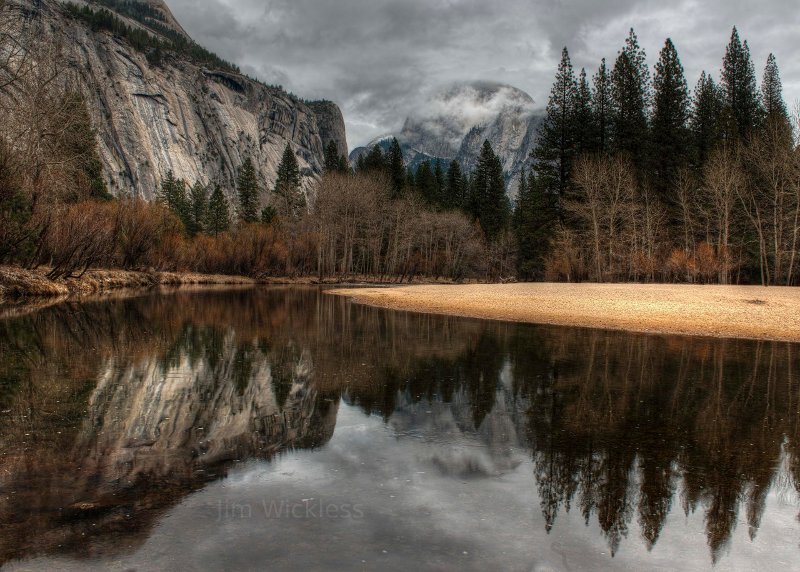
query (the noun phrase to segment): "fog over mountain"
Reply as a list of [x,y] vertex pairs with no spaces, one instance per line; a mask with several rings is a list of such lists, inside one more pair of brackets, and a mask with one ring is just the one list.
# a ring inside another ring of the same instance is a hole
[[509,192],[513,195],[517,188],[520,173],[536,142],[536,133],[542,117],[530,95],[512,86],[484,81],[453,84],[442,90],[429,96],[429,104],[411,112],[398,132],[384,134],[352,152],[349,158],[353,163],[376,144],[387,150],[393,136],[401,143],[406,164],[414,168],[424,161],[442,161],[445,170],[448,162],[454,159],[469,170],[474,168],[484,141],[489,140],[502,162],[506,174]]
[[692,88],[703,68],[718,78],[722,58],[733,25],[738,25],[741,36],[749,41],[759,80],[769,51],[774,51],[781,70],[786,100],[791,105],[800,95],[800,61],[793,56],[800,14],[791,0],[766,0],[758,5],[757,15],[751,2],[680,0],[667,4],[653,0],[614,0],[601,3],[585,0],[555,3],[544,0],[505,0],[493,2],[474,0],[371,0],[338,0],[334,2],[303,0],[167,0],[180,22],[195,39],[229,60],[239,63],[243,70],[309,98],[329,98],[342,106],[351,148],[360,146],[383,134],[400,130],[406,117],[431,104],[430,97],[452,82],[493,81],[515,86],[531,95],[540,109],[545,106],[562,47],[567,44],[574,64],[594,73],[602,56],[612,60],[623,44],[629,28],[634,26],[652,67],[667,35],[674,39]]

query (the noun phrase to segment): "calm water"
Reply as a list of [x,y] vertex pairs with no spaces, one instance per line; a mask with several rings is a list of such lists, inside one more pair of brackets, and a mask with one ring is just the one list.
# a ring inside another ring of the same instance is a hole
[[660,570],[800,570],[800,345],[636,335],[578,329],[515,325],[391,312],[355,305],[312,289],[272,288],[240,291],[158,294],[99,302],[65,304],[0,319],[0,563],[7,570]]

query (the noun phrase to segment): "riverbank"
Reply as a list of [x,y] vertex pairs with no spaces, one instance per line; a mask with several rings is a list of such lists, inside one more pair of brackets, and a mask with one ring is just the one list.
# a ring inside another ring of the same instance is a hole
[[89,296],[112,291],[127,290],[145,290],[163,286],[214,285],[253,285],[257,282],[250,278],[239,276],[211,275],[190,273],[125,271],[121,270],[89,270],[82,277],[52,280],[46,276],[46,269],[28,270],[11,266],[0,266],[0,304],[23,300],[26,301]]
[[[142,291],[159,287],[260,285],[314,285],[337,286],[370,285],[398,285],[397,279],[365,275],[352,275],[344,277],[326,277],[321,280],[315,276],[279,277],[263,277],[256,279],[242,276],[220,275],[180,272],[148,272],[117,270],[89,270],[82,277],[53,280],[47,277],[47,269],[26,270],[16,266],[0,266],[0,304],[21,302],[28,306],[76,297],[82,298],[114,291]],[[415,278],[409,284],[452,284],[453,281]]]
[[571,284],[533,283],[531,284],[411,286],[388,288],[338,289],[329,293],[348,296],[356,302],[392,309],[508,321],[622,330],[637,332],[758,339],[800,342],[800,288],[740,286],[610,284]]

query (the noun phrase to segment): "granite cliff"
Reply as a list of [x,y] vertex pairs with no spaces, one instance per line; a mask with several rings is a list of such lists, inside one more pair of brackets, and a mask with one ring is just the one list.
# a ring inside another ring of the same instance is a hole
[[[347,148],[343,116],[336,105],[329,102],[305,102],[279,88],[262,84],[239,73],[235,66],[210,65],[208,60],[191,56],[201,48],[191,40],[162,0],[121,1],[117,0],[76,1],[70,6],[54,0],[8,0],[4,10],[10,10],[29,42],[49,42],[60,46],[66,69],[64,74],[73,89],[76,84],[86,97],[109,190],[117,196],[129,194],[150,199],[168,170],[189,182],[220,183],[230,194],[237,169],[247,156],[253,157],[264,189],[272,186],[285,144],[289,143],[297,156],[306,187],[322,172],[324,148],[332,139],[343,153]],[[132,30],[143,31],[166,49],[154,50],[131,40],[130,34],[116,33],[75,14],[88,8],[97,13],[105,11]],[[170,48],[181,43],[183,50]]]

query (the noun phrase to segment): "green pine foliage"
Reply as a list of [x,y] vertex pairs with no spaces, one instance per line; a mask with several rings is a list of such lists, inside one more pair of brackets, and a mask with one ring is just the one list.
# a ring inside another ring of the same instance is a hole
[[631,29],[625,45],[618,56],[611,74],[611,88],[612,102],[611,123],[612,151],[629,155],[637,167],[641,167],[645,156],[645,151],[648,135],[648,114],[650,98],[650,77],[644,50],[639,46],[638,39],[633,29]]
[[673,188],[678,171],[687,164],[689,159],[688,146],[689,94],[683,68],[676,49],[671,40],[667,39],[655,67],[654,86],[654,101],[651,131],[651,173],[654,189],[670,203],[672,198],[668,196]]
[[205,224],[205,231],[213,236],[228,231],[230,227],[230,209],[228,201],[219,185],[215,185],[214,189],[209,199]]
[[469,210],[473,217],[478,220],[489,242],[494,242],[509,223],[510,207],[505,191],[504,175],[501,161],[494,152],[488,139],[483,145],[474,174],[474,179],[471,191],[470,206]]
[[290,219],[295,219],[299,217],[306,205],[305,198],[301,186],[301,178],[298,163],[290,144],[287,142],[277,172],[277,177],[273,193],[273,200],[278,212]]
[[553,194],[548,192],[532,171],[528,177],[524,168],[521,175],[512,221],[517,250],[517,269],[519,278],[529,280],[541,277],[545,257],[550,253],[550,244],[557,219],[555,198]]
[[539,132],[537,145],[533,152],[534,166],[537,175],[552,192],[563,194],[567,187],[575,154],[575,114],[578,91],[578,86],[567,48],[563,48],[562,56],[551,92],[546,111],[546,115]]
[[[166,24],[161,13],[145,3],[128,0],[96,0],[102,7],[94,8],[89,5],[80,6],[71,2],[65,4],[67,12],[75,18],[87,23],[93,31],[107,31],[126,40],[135,50],[145,53],[152,64],[159,65],[164,51],[168,51],[186,58],[199,65],[239,74],[239,68],[204,48]],[[130,26],[117,16],[115,12],[139,22],[151,30]]]
[[347,158],[344,154],[340,154],[336,142],[332,139],[325,148],[324,155],[324,167],[325,171],[330,173],[334,172],[345,173],[349,171],[349,167]]
[[86,101],[82,94],[78,92],[68,92],[63,97],[63,107],[67,115],[75,117],[72,128],[65,133],[64,148],[66,157],[75,159],[77,167],[73,183],[75,191],[73,199],[77,200],[81,196],[99,200],[109,200],[113,198],[108,191],[103,173],[103,167],[97,151],[97,131],[93,129]]
[[386,159],[380,145],[374,145],[367,155],[361,157],[362,161],[359,170],[377,172],[386,170]]
[[581,69],[578,80],[572,121],[573,125],[575,152],[577,154],[596,151],[596,128],[594,115],[592,93],[585,69]]
[[259,218],[260,191],[255,167],[250,157],[247,157],[244,162],[238,173],[236,185],[239,202],[239,218],[242,222],[249,223],[253,223],[258,222]]
[[723,61],[721,81],[721,86],[726,110],[730,117],[730,121],[726,123],[726,138],[731,139],[740,138],[747,138],[760,123],[762,118],[762,110],[759,99],[755,71],[747,41],[742,42],[734,26],[731,36]]
[[186,188],[185,180],[175,177],[173,171],[169,170],[167,174],[166,178],[162,180],[160,189],[156,198],[177,215],[182,224],[184,229],[187,234],[191,234],[193,225],[192,208],[192,204]]
[[460,208],[464,206],[466,202],[466,192],[468,184],[462,171],[460,163],[456,160],[452,160],[449,165],[446,175],[445,189],[443,202],[443,206],[448,209],[455,208]]
[[393,138],[389,149],[386,155],[386,165],[391,183],[392,196],[396,198],[403,194],[406,186],[406,175],[403,154],[399,143],[397,139]]
[[436,178],[432,167],[430,161],[425,161],[420,164],[415,175],[416,192],[429,204],[434,205],[438,203],[438,191]]
[[610,135],[610,128],[611,122],[610,118],[612,106],[611,84],[605,58],[603,58],[597,72],[593,77],[592,84],[592,95],[591,99],[592,103],[593,131],[593,150],[599,153],[604,154],[609,151]]
[[692,101],[689,127],[691,142],[691,150],[693,154],[692,164],[697,172],[701,172],[712,152],[721,139],[722,133],[721,118],[724,105],[721,92],[715,83],[712,76],[703,71],[695,87]]
[[191,211],[191,216],[190,225],[187,230],[191,236],[206,231],[206,222],[208,218],[209,206],[208,192],[206,186],[198,181],[193,185],[189,191],[189,199]]
[[761,99],[763,106],[765,116],[768,122],[776,120],[788,122],[789,116],[782,92],[782,84],[776,60],[774,54],[770,53],[768,57],[761,86]]

